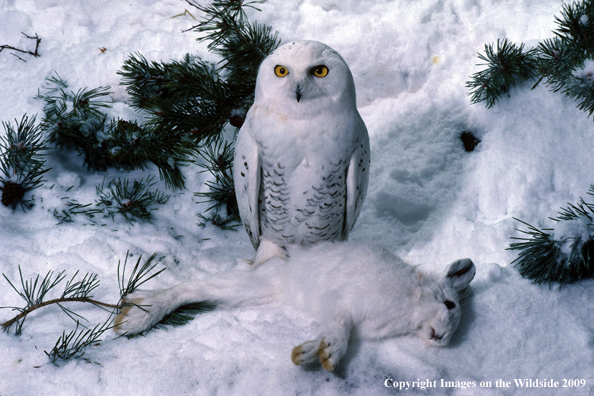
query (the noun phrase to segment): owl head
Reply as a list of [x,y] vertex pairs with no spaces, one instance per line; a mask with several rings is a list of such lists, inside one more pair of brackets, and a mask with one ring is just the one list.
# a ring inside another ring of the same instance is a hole
[[255,97],[255,105],[262,106],[290,117],[302,115],[310,116],[320,112],[344,110],[349,110],[356,106],[356,98],[354,82],[349,68],[341,56],[334,50],[321,42],[313,41],[294,41],[281,46],[268,56],[261,64],[257,77]]

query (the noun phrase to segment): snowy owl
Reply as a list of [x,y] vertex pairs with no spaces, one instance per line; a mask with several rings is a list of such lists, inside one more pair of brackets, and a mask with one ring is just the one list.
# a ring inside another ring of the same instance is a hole
[[273,257],[285,257],[284,246],[292,244],[308,245],[322,241],[346,240],[360,212],[367,191],[370,160],[369,138],[366,127],[356,108],[356,96],[353,78],[349,68],[341,56],[327,45],[314,41],[295,41],[279,47],[262,62],[257,77],[255,99],[237,136],[233,169],[236,194],[241,219],[256,251],[253,263],[258,265]]

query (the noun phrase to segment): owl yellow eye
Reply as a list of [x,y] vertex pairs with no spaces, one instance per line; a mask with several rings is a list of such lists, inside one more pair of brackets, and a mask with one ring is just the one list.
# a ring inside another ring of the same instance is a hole
[[279,65],[277,65],[274,70],[277,77],[284,77],[289,74],[289,72],[286,67]]
[[320,66],[316,66],[311,69],[311,73],[315,76],[321,78],[325,77],[328,73],[328,69],[327,67],[323,65],[318,65]]

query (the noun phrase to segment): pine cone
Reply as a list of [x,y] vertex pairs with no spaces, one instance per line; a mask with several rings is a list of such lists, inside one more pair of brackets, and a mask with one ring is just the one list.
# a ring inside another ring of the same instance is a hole
[[230,117],[230,124],[235,127],[237,128],[241,128],[246,118],[240,115],[234,115]]
[[11,206],[15,207],[18,203],[22,201],[25,193],[25,189],[19,184],[9,181],[4,184],[3,188],[2,197],[1,201],[4,206]]

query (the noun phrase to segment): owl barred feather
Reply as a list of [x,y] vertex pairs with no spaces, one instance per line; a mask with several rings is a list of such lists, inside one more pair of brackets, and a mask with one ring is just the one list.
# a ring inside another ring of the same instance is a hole
[[259,264],[274,256],[283,256],[282,246],[290,244],[308,245],[322,241],[346,240],[358,216],[367,191],[370,158],[369,139],[365,125],[357,110],[354,82],[348,67],[339,54],[324,44],[313,41],[297,41],[282,46],[263,61],[258,73],[255,100],[236,139],[234,170],[235,187],[240,215],[252,243],[257,252],[254,264]]

